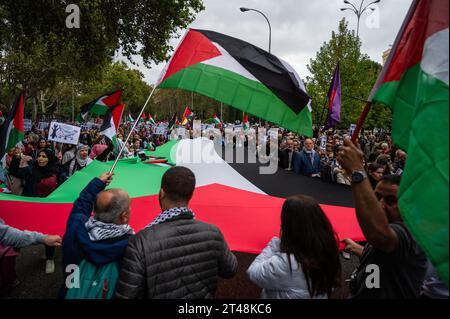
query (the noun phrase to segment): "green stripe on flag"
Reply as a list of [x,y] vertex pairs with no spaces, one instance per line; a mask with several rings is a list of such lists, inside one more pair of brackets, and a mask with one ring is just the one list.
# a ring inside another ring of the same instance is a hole
[[[129,159],[119,160],[114,173],[113,181],[107,188],[120,188],[128,192],[131,198],[154,195],[159,194],[161,180],[162,176],[169,167],[142,163],[138,158],[134,157]],[[14,200],[26,202],[53,203],[73,203],[77,198],[84,187],[95,177],[109,171],[114,161],[105,162],[100,162],[95,160],[82,170],[78,171],[46,198],[34,198],[0,193],[0,206],[2,200]],[[163,157],[167,158],[169,162],[175,163],[175,157],[178,141],[171,141],[157,148],[155,152],[147,152],[148,155]]]
[[243,111],[272,122],[292,131],[308,136],[312,136],[312,117],[307,106],[297,115],[282,101],[260,82],[254,81],[233,72],[217,67],[201,63],[198,63],[174,74],[160,84],[160,88],[178,88],[199,93],[212,98]]
[[[16,144],[24,139],[24,132],[20,131],[13,127],[12,127],[9,132],[8,141],[5,152],[8,152],[11,148],[15,147]],[[13,120],[11,123],[12,126],[13,122]]]
[[447,85],[438,79],[423,72],[418,64],[406,71],[400,82],[388,82],[383,84],[374,96],[374,100],[393,106],[393,123],[392,136],[395,143],[408,152],[408,156],[399,192],[399,205],[404,220],[421,247],[425,250],[438,271],[442,279],[448,284],[449,260],[449,117],[449,90]]

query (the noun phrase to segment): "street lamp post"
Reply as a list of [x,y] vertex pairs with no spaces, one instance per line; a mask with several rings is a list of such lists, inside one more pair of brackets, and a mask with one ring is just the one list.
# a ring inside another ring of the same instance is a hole
[[[240,11],[243,12],[250,11],[254,11],[260,13],[266,20],[268,24],[269,28],[269,47],[268,52],[271,53],[271,26],[269,21],[266,15],[260,11],[255,9],[250,8],[240,7]],[[259,124],[261,127],[261,119],[259,119]]]
[[254,11],[260,13],[266,20],[268,24],[269,28],[269,53],[271,53],[271,26],[269,21],[266,15],[260,11],[258,10],[249,8],[241,7],[240,10],[242,12],[250,11]]
[[361,0],[360,4],[359,9],[352,3],[348,0],[344,0],[344,3],[352,7],[348,7],[342,8],[340,10],[342,11],[349,10],[356,14],[357,18],[357,37],[359,37],[359,29],[360,19],[363,13],[368,9],[375,11],[375,9],[368,6],[378,3],[382,0],[379,0],[373,1],[365,6],[364,5],[365,0]]

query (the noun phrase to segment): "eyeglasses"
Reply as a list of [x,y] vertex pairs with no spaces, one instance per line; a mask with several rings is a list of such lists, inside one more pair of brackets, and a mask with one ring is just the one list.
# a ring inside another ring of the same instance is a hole
[[397,197],[392,195],[382,196],[381,194],[377,193],[375,193],[376,196],[379,201],[381,201],[382,198],[383,200],[388,206],[392,206],[398,203],[398,199]]

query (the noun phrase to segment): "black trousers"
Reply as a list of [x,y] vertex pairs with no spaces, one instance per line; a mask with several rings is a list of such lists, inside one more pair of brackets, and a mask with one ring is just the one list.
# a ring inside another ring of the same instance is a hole
[[52,247],[45,245],[45,251],[46,259],[49,260],[53,260],[55,255],[55,247]]

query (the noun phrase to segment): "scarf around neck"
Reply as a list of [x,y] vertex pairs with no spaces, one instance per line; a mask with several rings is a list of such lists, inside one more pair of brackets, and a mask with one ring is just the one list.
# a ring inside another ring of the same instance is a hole
[[189,208],[185,207],[174,207],[164,211],[155,218],[147,227],[151,227],[152,226],[163,223],[172,219],[179,216],[189,216],[195,219],[195,215]]
[[120,225],[111,223],[105,223],[97,220],[93,217],[89,217],[91,218],[85,223],[86,230],[88,231],[89,236],[92,241],[100,241],[102,240],[121,237],[125,235],[134,235],[134,230],[128,224],[124,224]]

